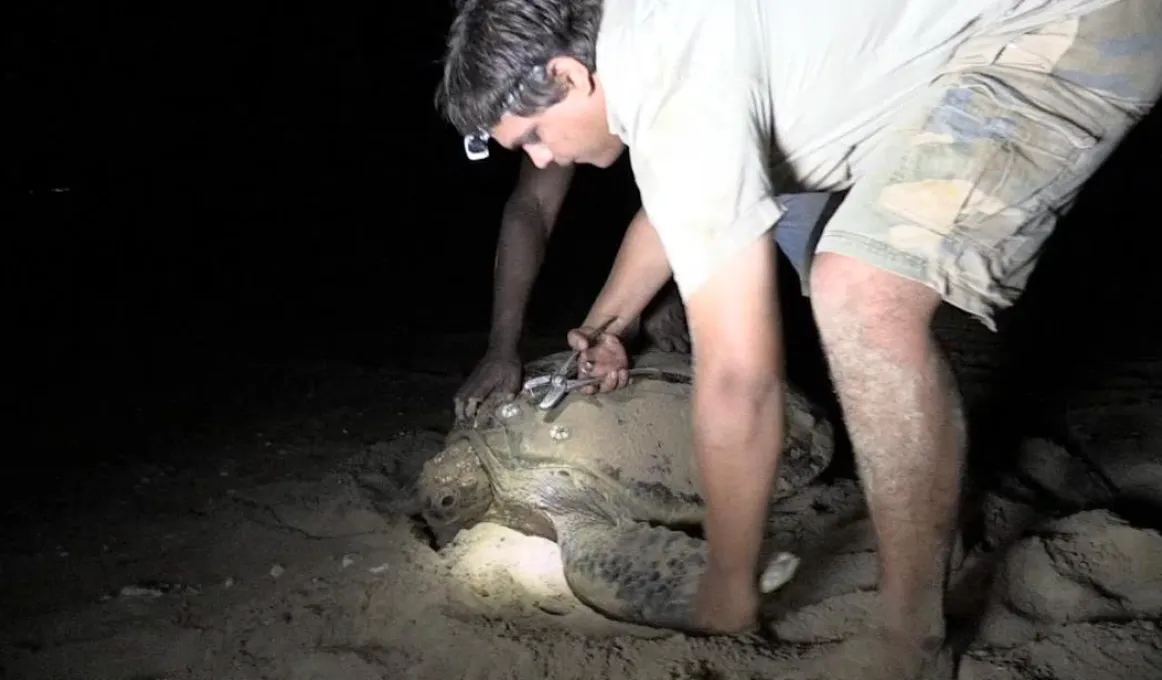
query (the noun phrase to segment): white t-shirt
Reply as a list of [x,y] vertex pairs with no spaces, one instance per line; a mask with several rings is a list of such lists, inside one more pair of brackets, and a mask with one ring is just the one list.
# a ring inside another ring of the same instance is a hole
[[688,298],[725,261],[771,228],[784,212],[773,196],[779,191],[845,189],[860,175],[860,167],[891,115],[930,81],[954,50],[968,38],[992,25],[1050,21],[1069,12],[1108,4],[1113,0],[606,0],[596,49],[597,73],[605,89],[610,129],[630,147],[633,170],[644,206],[663,243],[683,299]]

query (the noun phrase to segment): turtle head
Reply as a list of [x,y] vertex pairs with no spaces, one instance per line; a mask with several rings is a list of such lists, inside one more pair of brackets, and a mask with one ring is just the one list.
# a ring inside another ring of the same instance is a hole
[[465,439],[452,440],[440,454],[426,462],[416,483],[423,518],[435,537],[437,544],[442,546],[451,540],[459,531],[470,527],[483,517],[493,502],[493,491],[487,474],[470,442]]

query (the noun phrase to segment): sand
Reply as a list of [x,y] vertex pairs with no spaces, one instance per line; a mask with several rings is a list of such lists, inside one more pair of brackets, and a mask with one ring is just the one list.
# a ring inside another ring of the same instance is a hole
[[[437,553],[414,518],[410,485],[423,462],[438,451],[450,420],[450,396],[461,374],[419,363],[404,370],[331,365],[268,368],[281,377],[282,404],[237,417],[233,427],[175,437],[169,453],[89,470],[33,504],[22,501],[9,509],[0,582],[0,677],[7,679],[249,679],[342,680],[458,678],[528,680],[609,679],[806,678],[835,645],[861,632],[876,607],[875,544],[857,481],[842,477],[819,484],[782,505],[770,528],[804,556],[797,579],[764,603],[770,636],[697,638],[609,621],[574,599],[563,579],[556,544],[491,524],[477,525]],[[1150,394],[1128,399],[1124,390],[1091,395],[1068,419],[1069,442],[1027,436],[1012,474],[977,490],[978,528],[970,537],[957,577],[961,607],[980,614],[961,663],[960,677],[976,680],[1162,679],[1162,536],[1142,508],[1162,496],[1160,403]],[[844,677],[859,679],[860,659],[852,658]]]

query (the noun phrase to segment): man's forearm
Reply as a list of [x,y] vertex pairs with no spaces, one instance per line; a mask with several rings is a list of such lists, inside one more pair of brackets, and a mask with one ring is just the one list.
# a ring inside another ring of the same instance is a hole
[[583,326],[596,327],[611,318],[615,319],[608,329],[610,333],[619,335],[635,324],[642,311],[671,276],[671,270],[660,238],[642,207],[631,222],[604,286],[586,318]]
[[758,238],[706,281],[688,301],[688,316],[694,347],[693,429],[706,510],[704,527],[710,550],[710,567],[719,578],[736,583],[753,582],[766,521],[766,514],[784,440],[785,385],[781,318],[777,297],[777,263],[775,246],[769,238]]
[[521,201],[511,201],[505,208],[498,243],[494,271],[494,293],[489,346],[493,351],[515,352],[522,332],[525,313],[531,290],[544,259],[550,227],[544,223],[545,219],[537,206]]
[[746,391],[753,388],[716,382],[713,377],[696,376],[694,381],[693,408],[694,432],[707,513],[704,522],[704,530],[711,550],[710,567],[721,574],[753,579],[759,557],[769,502],[784,435],[785,394],[780,382],[772,381],[757,393]]

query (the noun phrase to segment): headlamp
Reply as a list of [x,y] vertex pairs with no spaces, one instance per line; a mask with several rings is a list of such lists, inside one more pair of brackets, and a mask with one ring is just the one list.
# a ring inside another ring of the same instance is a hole
[[482,160],[488,158],[489,154],[489,141],[490,137],[489,133],[483,130],[477,132],[465,135],[463,142],[466,155],[469,160]]

